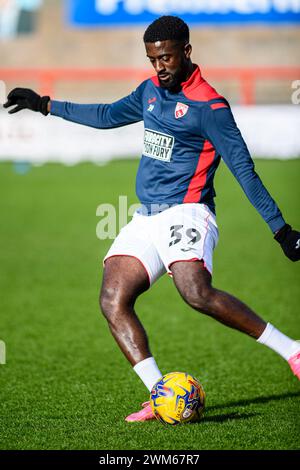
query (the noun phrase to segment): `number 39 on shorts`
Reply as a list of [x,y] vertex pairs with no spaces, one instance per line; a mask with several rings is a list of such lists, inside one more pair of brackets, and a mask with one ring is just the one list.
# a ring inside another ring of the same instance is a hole
[[172,225],[170,228],[170,236],[171,240],[169,243],[169,247],[175,245],[181,241],[184,236],[185,238],[185,242],[187,238],[187,244],[191,246],[198,242],[201,238],[201,234],[200,233],[197,229],[193,228],[184,229],[182,225]]

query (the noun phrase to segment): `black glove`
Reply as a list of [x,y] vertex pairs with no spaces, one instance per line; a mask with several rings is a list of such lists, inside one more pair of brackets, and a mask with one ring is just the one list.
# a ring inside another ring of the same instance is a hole
[[276,233],[274,237],[276,241],[280,244],[285,254],[290,260],[295,261],[300,260],[300,232],[293,230],[290,225],[286,224]]
[[47,107],[50,97],[48,96],[44,96],[42,97],[36,93],[32,90],[24,88],[15,88],[8,94],[7,101],[4,105],[4,108],[8,108],[14,105],[18,105],[10,110],[9,114],[15,113],[23,109],[29,109],[33,111],[40,112],[46,116],[48,113]]

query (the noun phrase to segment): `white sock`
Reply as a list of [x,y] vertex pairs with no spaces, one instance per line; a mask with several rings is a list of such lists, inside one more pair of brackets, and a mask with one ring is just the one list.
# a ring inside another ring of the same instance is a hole
[[267,346],[272,349],[284,358],[284,359],[289,360],[291,356],[300,350],[300,343],[291,339],[285,335],[275,328],[272,324],[268,323],[265,329],[262,334],[256,341]]
[[133,368],[134,370],[143,382],[150,392],[155,383],[160,379],[163,375],[158,368],[158,367],[154,358],[150,357],[143,360],[136,364]]

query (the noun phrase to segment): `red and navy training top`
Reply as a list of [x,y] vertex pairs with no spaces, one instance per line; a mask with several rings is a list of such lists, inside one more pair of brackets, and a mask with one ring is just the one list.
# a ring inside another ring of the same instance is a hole
[[222,158],[242,187],[249,200],[261,215],[274,233],[285,224],[282,214],[255,171],[253,162],[246,145],[236,124],[229,105],[225,98],[219,95],[213,87],[208,84],[201,74],[199,67],[195,66],[194,72],[186,82],[182,83],[181,92],[174,93],[160,87],[156,76],[144,81],[133,93],[112,104],[78,104],[66,102],[51,101],[51,114],[81,124],[102,129],[115,128],[144,120],[144,145],[136,180],[136,192],[140,202],[150,210],[151,205],[168,205],[187,203],[205,203],[213,212],[215,208],[214,201],[215,192],[213,183],[215,172]]

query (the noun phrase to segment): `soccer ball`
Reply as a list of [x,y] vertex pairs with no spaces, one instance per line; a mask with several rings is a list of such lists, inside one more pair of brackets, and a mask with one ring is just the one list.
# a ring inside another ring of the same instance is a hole
[[165,375],[158,381],[156,382],[151,391],[150,398],[150,402],[153,413],[158,420],[165,424],[175,425],[183,423],[195,422],[201,419],[205,406],[205,393],[202,386],[196,378],[184,372],[173,372]]

